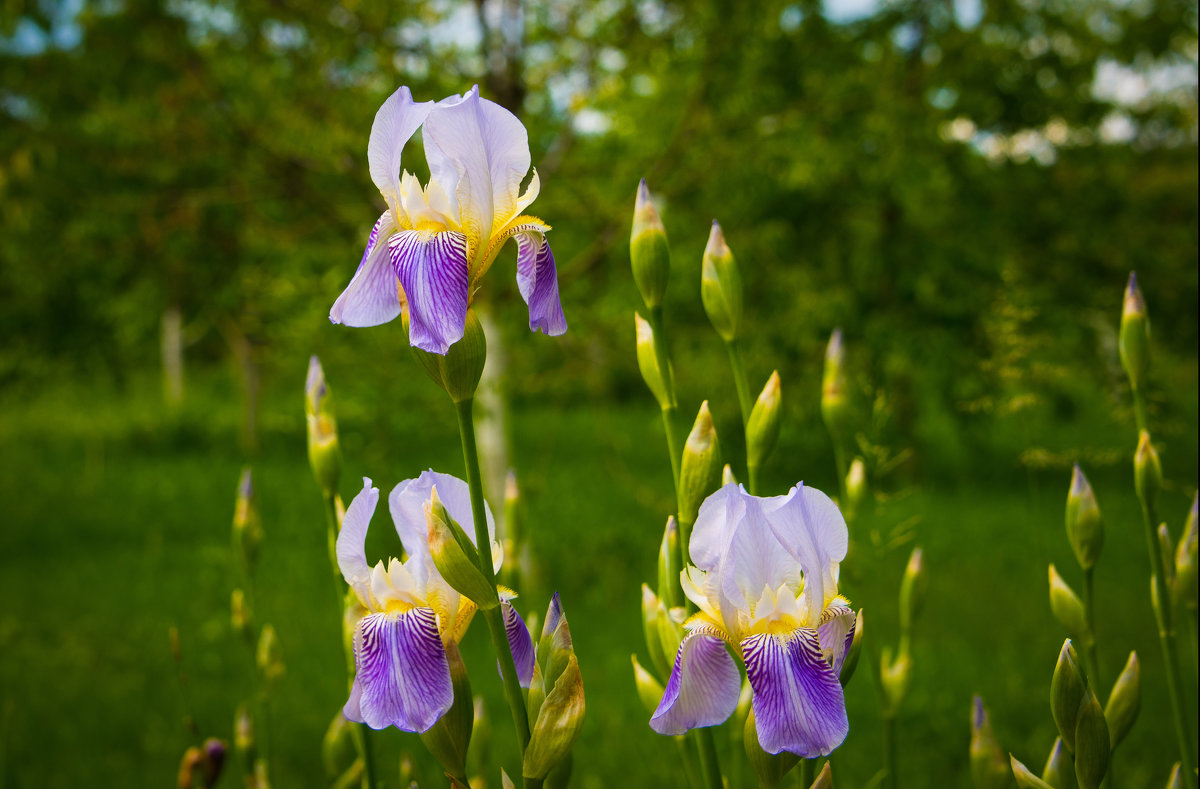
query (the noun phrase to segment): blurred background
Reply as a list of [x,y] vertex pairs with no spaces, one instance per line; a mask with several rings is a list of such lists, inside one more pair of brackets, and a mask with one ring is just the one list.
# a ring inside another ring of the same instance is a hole
[[[365,145],[376,108],[402,83],[421,101],[479,88],[523,119],[543,188],[532,212],[549,222],[569,334],[553,340],[529,333],[508,249],[487,277],[479,299],[500,331],[509,438],[540,570],[525,607],[542,611],[552,590],[561,590],[589,692],[589,717],[575,756],[577,787],[673,785],[675,772],[634,693],[627,655],[642,649],[638,582],[650,579],[671,489],[657,410],[635,367],[627,237],[639,178],[654,191],[674,249],[666,312],[685,419],[708,398],[730,460],[740,457],[740,417],[723,350],[698,301],[701,253],[715,217],[742,267],[749,313],[746,355],[753,389],[777,367],[783,379],[785,426],[767,480],[776,493],[799,480],[836,489],[832,449],[819,417],[821,358],[831,330],[845,331],[859,441],[876,501],[860,520],[844,572],[853,601],[874,612],[880,637],[895,633],[894,589],[912,545],[924,544],[931,591],[916,649],[912,697],[900,722],[901,771],[915,786],[965,784],[970,693],[984,691],[1004,747],[1039,766],[1055,734],[1045,699],[1062,634],[1047,609],[1045,563],[1074,568],[1061,523],[1072,461],[1084,464],[1108,519],[1108,544],[1096,576],[1102,663],[1113,677],[1131,648],[1143,655],[1144,717],[1120,753],[1123,786],[1160,785],[1173,758],[1128,460],[1137,435],[1115,344],[1125,278],[1136,268],[1154,324],[1149,414],[1169,480],[1161,510],[1178,536],[1197,477],[1197,3],[1172,0],[963,0],[758,2],[442,0],[402,3],[6,0],[0,15],[0,786],[164,785],[189,741],[184,714],[226,738],[251,669],[229,627],[230,519],[240,467],[253,466],[266,535],[257,615],[277,628],[286,664],[272,726],[275,785],[319,785],[318,741],[343,699],[337,612],[329,598],[321,503],[304,454],[303,383],[309,354],[320,354],[337,404],[349,496],[367,474],[384,490],[427,467],[463,474],[451,407],[412,361],[399,325],[357,331],[329,324],[327,311],[352,274],[382,201],[367,174]],[[849,688],[852,733],[834,767],[849,785],[864,785],[878,769],[878,734],[870,683],[864,675]],[[465,648],[494,719],[496,758],[513,763],[506,714],[487,676],[487,640],[476,626]],[[437,786],[415,740],[391,731],[384,758],[409,748]],[[405,167],[427,178],[419,138],[405,149]],[[166,636],[171,624],[180,629],[184,690]]]

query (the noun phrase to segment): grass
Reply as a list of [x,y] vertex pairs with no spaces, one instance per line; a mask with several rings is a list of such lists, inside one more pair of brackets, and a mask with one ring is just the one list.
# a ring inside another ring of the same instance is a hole
[[[251,659],[227,622],[233,575],[228,530],[243,453],[237,449],[236,394],[219,375],[194,384],[182,414],[166,414],[154,386],[143,380],[124,392],[74,387],[0,401],[0,500],[4,501],[0,552],[0,787],[161,786],[170,781],[189,739],[182,716],[192,714],[205,734],[230,738],[234,709],[250,693]],[[973,692],[984,694],[1004,748],[1039,769],[1055,735],[1048,707],[1050,675],[1063,635],[1047,606],[1046,563],[1053,561],[1076,588],[1081,581],[1063,534],[1062,513],[1069,476],[1058,470],[946,488],[931,486],[900,491],[856,522],[842,584],[856,606],[865,606],[869,637],[879,646],[896,638],[895,593],[908,551],[915,542],[924,546],[930,585],[916,629],[914,675],[898,725],[903,786],[967,786],[968,711]],[[576,787],[681,785],[673,749],[650,731],[632,686],[629,655],[642,652],[639,582],[650,579],[671,490],[658,413],[646,401],[633,406],[587,403],[570,410],[521,407],[513,416],[514,451],[539,564],[538,582],[518,602],[524,614],[543,613],[551,590],[560,591],[572,629],[588,695],[587,719],[574,756]],[[320,738],[345,699],[338,616],[331,598],[321,502],[307,467],[298,380],[294,388],[267,391],[262,445],[252,465],[266,536],[258,576],[257,621],[277,628],[287,669],[272,700],[270,744],[276,787],[321,785]],[[1124,464],[1092,476],[1108,526],[1096,583],[1102,678],[1106,688],[1132,648],[1143,658],[1142,716],[1116,758],[1120,786],[1162,785],[1175,755],[1148,595],[1140,518]],[[462,475],[452,410],[422,380],[400,409],[366,406],[353,378],[331,371],[347,461],[341,489],[350,496],[365,473],[383,490],[429,466]],[[834,759],[839,786],[864,786],[878,770],[879,727],[867,660],[846,691],[852,732]],[[515,746],[484,627],[475,625],[463,646],[476,691],[486,696],[495,762],[516,770]],[[784,441],[767,482],[778,493],[802,475],[829,490],[831,460],[820,447],[795,447]],[[413,736],[392,731],[376,736],[379,770],[393,787],[400,752],[412,752],[424,786],[439,786],[436,769]],[[1190,500],[1181,486],[1165,494],[1161,510],[1177,535]],[[368,544],[369,559],[397,550],[382,511]],[[181,689],[166,633],[179,629],[187,691]],[[1183,654],[1195,705],[1195,650],[1185,644]],[[899,525],[916,539],[893,541]]]

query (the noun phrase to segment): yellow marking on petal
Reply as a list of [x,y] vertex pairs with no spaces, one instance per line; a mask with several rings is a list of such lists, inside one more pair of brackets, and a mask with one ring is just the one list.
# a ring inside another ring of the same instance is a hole
[[473,260],[470,267],[469,275],[472,285],[480,280],[486,273],[498,255],[505,242],[514,235],[524,232],[548,232],[552,227],[540,219],[530,215],[520,215],[513,218],[490,237],[486,250],[477,260]]

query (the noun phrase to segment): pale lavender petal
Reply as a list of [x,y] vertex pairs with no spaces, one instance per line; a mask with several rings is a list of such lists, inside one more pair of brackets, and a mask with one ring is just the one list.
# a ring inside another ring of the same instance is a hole
[[542,633],[542,638],[547,638],[553,635],[564,615],[560,600],[559,593],[556,591],[553,595],[547,610],[546,618],[543,624]]
[[722,616],[731,625],[737,621],[736,611],[749,611],[766,589],[775,591],[785,584],[792,589],[799,588],[801,580],[801,567],[780,545],[762,509],[762,499],[746,496],[744,514],[736,523],[719,567]]
[[356,676],[352,683],[349,699],[343,707],[343,715],[349,720],[356,723],[364,723],[361,711],[361,684]]
[[804,594],[811,622],[819,617],[826,601],[826,595],[836,589],[835,567],[845,557],[848,546],[848,532],[844,518],[834,503],[824,493],[800,483],[785,496],[768,499],[763,503],[770,527],[779,543],[803,568],[805,579]]
[[508,601],[500,603],[510,649],[515,665],[520,686],[524,688],[528,688],[532,679],[535,659],[533,644],[528,629],[516,609]]
[[445,649],[438,632],[436,614],[429,608],[415,608],[401,614],[371,614],[361,619],[355,633],[354,646],[356,673],[355,682],[359,687],[359,711],[362,721],[375,730],[395,726],[405,731],[425,732],[453,705],[453,689]]
[[365,252],[353,279],[335,302],[330,312],[330,322],[356,327],[363,327],[379,325],[395,319],[401,312],[397,278],[386,245],[378,242],[380,235],[392,229],[394,225],[390,211],[386,211],[377,222],[371,232]]
[[[418,478],[402,481],[389,494],[389,508],[402,544],[409,556],[428,556],[427,527],[424,506],[429,500],[432,488],[436,486],[440,500],[454,520],[459,523],[471,541],[475,543],[475,534],[469,487],[467,483],[449,474],[426,470]],[[495,540],[495,521],[485,500],[484,506],[489,538]]]
[[402,86],[387,99],[376,113],[368,143],[368,161],[371,178],[384,197],[391,198],[399,195],[399,179],[401,171],[401,153],[404,146],[422,124],[433,106],[433,102],[414,103],[410,91],[406,86]]
[[550,336],[558,336],[566,333],[567,325],[560,302],[555,263],[549,244],[542,232],[534,230],[515,234],[518,251],[517,270],[518,289],[529,308],[529,323],[531,331],[541,331]]
[[824,610],[818,630],[820,646],[835,675],[840,675],[843,662],[847,651],[853,638],[856,624],[856,614],[847,606],[835,603]]
[[786,635],[759,634],[745,639],[742,644],[747,673],[753,692],[753,704],[760,746],[768,753],[775,754],[785,750],[807,759],[827,755],[845,740],[849,728],[843,692],[837,675],[825,661],[816,631],[803,628]]
[[345,580],[364,600],[369,598],[370,569],[365,556],[365,540],[370,520],[374,513],[378,502],[379,492],[377,488],[372,487],[372,481],[364,476],[362,489],[355,497],[345,512],[336,542],[336,554],[339,567]]
[[428,233],[416,231],[401,231],[391,237],[388,244],[393,267],[407,299],[410,323],[410,344],[432,353],[443,354],[462,337],[469,303],[468,290],[467,247],[465,235],[457,232]]
[[722,639],[705,633],[694,632],[687,635],[680,645],[672,673],[659,706],[650,722],[651,728],[662,735],[680,735],[693,728],[717,725],[728,719],[736,707],[740,691],[741,681],[740,674]]
[[743,516],[749,496],[740,485],[730,482],[708,497],[701,505],[690,539],[688,549],[693,563],[697,568],[708,571],[716,570],[726,552],[736,526]]

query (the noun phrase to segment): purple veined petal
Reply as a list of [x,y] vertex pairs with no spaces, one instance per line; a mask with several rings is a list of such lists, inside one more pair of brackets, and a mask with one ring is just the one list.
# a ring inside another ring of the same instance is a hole
[[369,478],[364,477],[362,490],[354,498],[344,514],[340,530],[337,537],[335,549],[339,568],[348,585],[357,592],[360,598],[365,601],[370,599],[369,592],[371,570],[365,558],[365,540],[370,520],[374,513],[378,502],[379,492],[373,485]]
[[401,231],[392,236],[388,243],[392,264],[407,299],[409,311],[411,345],[432,353],[443,354],[463,336],[466,317],[469,304],[466,237],[461,233],[450,231],[431,234],[419,231]]
[[362,717],[361,708],[361,693],[362,691],[361,684],[356,676],[352,683],[350,694],[348,700],[343,708],[343,715],[348,720],[357,723],[365,723]]
[[708,571],[716,570],[729,545],[736,525],[743,516],[749,496],[739,484],[729,483],[710,495],[701,505],[690,539],[688,549],[693,563],[697,568]]
[[837,675],[825,661],[816,631],[801,628],[788,635],[758,634],[741,641],[747,673],[753,692],[753,704],[759,741],[764,751],[775,755],[785,750],[805,758],[827,755],[845,740],[849,727],[843,693]]
[[436,614],[429,608],[414,608],[401,614],[371,614],[361,619],[353,637],[356,671],[355,684],[359,689],[359,718],[374,730],[394,726],[405,731],[420,732],[428,730],[453,704],[453,690],[445,648],[438,632]]
[[528,629],[516,609],[508,601],[501,601],[501,609],[506,633],[513,658],[520,686],[528,689],[532,679],[535,659],[534,648]]
[[425,120],[433,106],[433,102],[414,103],[408,87],[402,86],[387,99],[376,113],[368,143],[368,158],[369,170],[372,180],[394,209],[398,207],[399,183],[401,168],[401,153],[404,146]]
[[740,691],[741,681],[740,674],[722,639],[706,633],[694,632],[686,635],[681,644],[661,702],[650,722],[651,728],[661,735],[680,735],[693,728],[717,725],[728,719],[736,707]]
[[856,615],[852,609],[840,603],[836,603],[827,607],[823,612],[818,631],[820,646],[824,654],[830,662],[833,673],[840,676],[842,665],[847,651],[853,638],[856,624]]
[[529,325],[531,331],[541,331],[550,336],[558,336],[566,333],[567,325],[560,301],[555,262],[550,246],[542,231],[533,226],[528,230],[518,230],[513,236],[517,244],[517,280],[518,288],[529,309]]
[[388,231],[395,225],[390,211],[385,211],[372,229],[364,255],[352,280],[335,302],[330,312],[330,322],[356,327],[364,327],[380,325],[396,318],[402,312],[397,286],[397,280],[386,245],[379,242],[380,235]]

